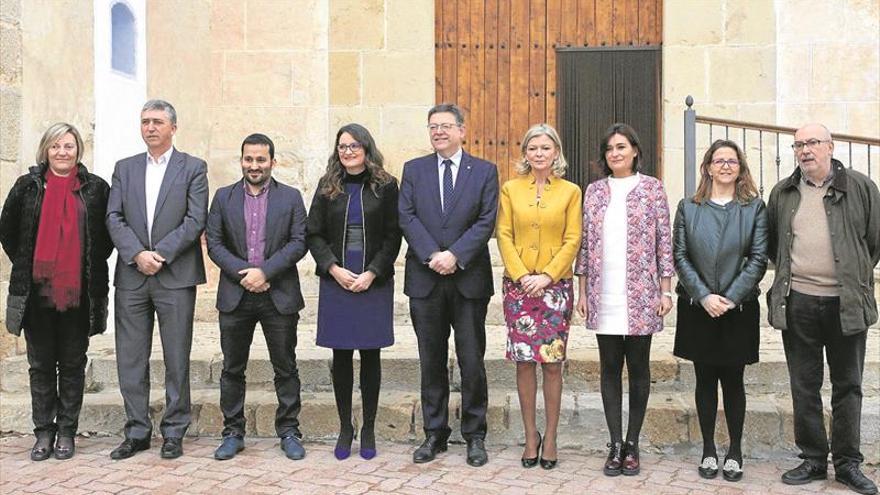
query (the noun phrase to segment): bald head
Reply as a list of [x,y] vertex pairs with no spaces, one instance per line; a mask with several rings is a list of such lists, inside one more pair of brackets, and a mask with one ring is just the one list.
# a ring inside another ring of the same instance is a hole
[[816,136],[821,135],[821,140],[827,140],[831,141],[832,137],[830,132],[826,126],[820,123],[810,123],[803,126],[797,130],[795,136],[795,140],[799,140],[797,135],[802,133],[811,135]]
[[831,171],[831,162],[834,145],[831,134],[827,127],[818,123],[812,123],[803,126],[796,131],[794,137],[794,151],[802,172],[812,182],[817,184],[822,183]]

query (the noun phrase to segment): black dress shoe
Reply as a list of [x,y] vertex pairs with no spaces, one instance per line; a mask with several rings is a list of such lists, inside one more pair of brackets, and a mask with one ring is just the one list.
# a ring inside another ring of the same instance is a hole
[[165,459],[174,459],[183,455],[182,438],[170,437],[163,439],[163,444],[160,451],[160,456]]
[[119,460],[126,459],[131,457],[140,451],[146,450],[150,448],[150,437],[142,439],[126,438],[119,446],[110,453],[110,458],[114,460]]
[[54,457],[59,460],[66,460],[72,458],[75,452],[75,446],[74,437],[70,436],[58,436],[54,450]]
[[488,461],[488,456],[484,444],[484,440],[481,438],[472,438],[467,441],[467,457],[466,461],[469,466],[478,467],[485,465]]
[[413,453],[413,463],[426,463],[435,459],[437,453],[444,452],[447,450],[447,440],[435,435],[430,435],[425,440]]
[[722,470],[723,477],[726,481],[733,482],[737,482],[741,480],[743,476],[743,472],[741,462],[735,459],[726,458]]
[[53,454],[53,448],[54,434],[42,434],[36,437],[37,439],[30,453],[30,459],[33,461],[42,461],[47,459]]
[[835,480],[845,485],[855,492],[865,495],[874,495],[878,493],[877,485],[864,475],[856,464],[850,464],[845,466],[835,467]]
[[823,480],[827,478],[827,466],[818,466],[810,461],[805,459],[799,466],[788,471],[782,475],[782,482],[789,485],[803,485],[815,480]]
[[538,433],[538,441],[536,449],[536,455],[530,458],[522,457],[521,462],[523,468],[532,468],[536,466],[539,462],[540,452],[542,441],[542,437],[540,433]]
[[698,467],[698,472],[701,477],[705,479],[714,479],[717,475],[719,471],[718,466],[718,462],[717,457],[713,456],[706,456]]

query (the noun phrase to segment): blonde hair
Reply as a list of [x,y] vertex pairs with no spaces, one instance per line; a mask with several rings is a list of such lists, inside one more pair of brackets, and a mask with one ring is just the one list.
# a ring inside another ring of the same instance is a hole
[[79,132],[73,125],[63,122],[59,122],[51,125],[45,132],[40,141],[36,154],[36,163],[41,166],[45,165],[48,166],[48,151],[60,138],[69,133],[74,137],[77,146],[76,159],[76,163],[80,164],[84,151],[84,144]]
[[541,136],[546,136],[552,140],[556,148],[558,154],[551,167],[552,174],[557,177],[564,177],[568,165],[562,150],[561,141],[557,132],[553,127],[545,123],[541,123],[533,126],[527,131],[521,142],[521,158],[516,164],[516,172],[521,175],[525,175],[531,172],[531,167],[526,158],[526,151],[528,144],[533,138]]

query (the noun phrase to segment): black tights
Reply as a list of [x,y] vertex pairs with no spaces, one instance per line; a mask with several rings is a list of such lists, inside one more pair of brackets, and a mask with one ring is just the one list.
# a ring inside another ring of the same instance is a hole
[[[375,448],[375,439],[374,426],[377,412],[381,378],[380,349],[362,350],[358,351],[360,356],[360,387],[362,399],[363,417],[363,423],[361,433],[361,448]],[[340,433],[338,441],[339,445],[351,444],[354,434],[352,422],[353,360],[353,350],[334,349],[331,372],[337,409],[340,421]]]
[[746,405],[743,377],[744,373],[744,365],[726,366],[717,366],[700,363],[694,363],[696,378],[695,400],[703,442],[703,457],[711,456],[717,457],[714,440],[716,418],[718,403],[718,382],[720,381],[723,392],[724,411],[730,439],[730,446],[726,458],[736,459],[742,465],[741,443]]
[[640,432],[645,416],[650,390],[650,358],[651,336],[631,336],[597,335],[600,359],[601,378],[600,387],[605,415],[612,443],[622,442],[622,372],[625,361],[627,369],[629,389],[629,411],[626,441],[638,446]]

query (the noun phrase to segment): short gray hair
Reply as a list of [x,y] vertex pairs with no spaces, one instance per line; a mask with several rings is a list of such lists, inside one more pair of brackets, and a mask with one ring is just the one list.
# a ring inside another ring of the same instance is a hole
[[64,122],[60,122],[51,125],[44,133],[40,141],[36,154],[36,163],[39,165],[48,165],[48,151],[60,138],[69,132],[74,138],[77,146],[76,159],[76,163],[80,164],[84,151],[84,144],[80,134],[76,128],[72,125]]
[[143,113],[149,110],[161,110],[166,113],[172,125],[177,125],[177,116],[176,111],[170,103],[164,100],[158,99],[151,99],[146,102],[143,107],[141,113]]
[[442,103],[436,105],[429,110],[428,115],[428,120],[430,120],[431,116],[437,113],[450,113],[454,115],[457,125],[460,126],[464,125],[464,112],[457,105],[450,103]]
[[516,164],[516,172],[521,175],[526,175],[531,171],[531,167],[526,158],[526,151],[528,144],[533,138],[541,136],[547,136],[554,144],[559,154],[552,164],[551,171],[555,177],[564,177],[568,165],[563,153],[560,137],[555,129],[551,125],[544,123],[533,125],[527,132],[521,142],[521,158]]

